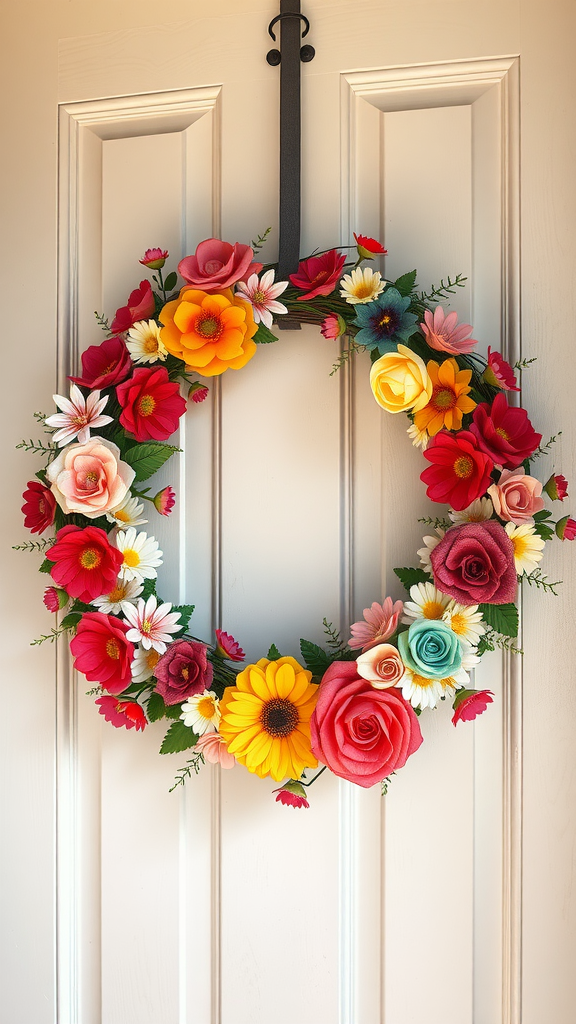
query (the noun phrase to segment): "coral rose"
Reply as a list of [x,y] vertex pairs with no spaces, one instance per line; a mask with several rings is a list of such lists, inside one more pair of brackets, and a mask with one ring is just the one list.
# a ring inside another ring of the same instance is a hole
[[135,437],[138,442],[150,440],[165,441],[176,431],[180,418],[186,410],[186,401],[179,393],[179,383],[169,380],[168,372],[165,367],[151,368],[139,367],[134,370],[133,376],[116,388],[117,397],[122,409],[119,419],[124,429]]
[[83,352],[81,358],[83,375],[79,377],[70,376],[70,380],[77,384],[90,389],[103,389],[117,384],[126,379],[132,369],[132,361],[125,343],[120,337],[113,337],[106,340],[99,345],[93,345]]
[[240,369],[254,356],[257,346],[252,340],[257,328],[250,303],[235,295],[229,290],[215,294],[186,287],[181,290],[179,299],[171,301],[164,306],[159,316],[162,326],[160,337],[168,352],[185,361],[187,367],[205,376],[219,375],[229,368]]
[[432,501],[450,504],[454,510],[459,511],[465,509],[484,493],[490,484],[493,465],[491,458],[479,449],[476,439],[469,431],[461,431],[455,435],[443,430],[433,437],[423,454],[432,464],[421,473],[420,478],[427,486],[427,495]]
[[47,558],[55,563],[50,570],[51,576],[69,595],[89,604],[93,599],[109,592],[114,588],[123,559],[122,552],[109,543],[106,532],[98,527],[89,526],[82,529],[70,523],[59,530],[56,536],[56,543],[46,551]]
[[327,765],[334,774],[366,788],[372,786],[403,766],[410,755],[416,751],[423,741],[417,717],[411,706],[396,689],[375,689],[364,679],[357,674],[355,662],[333,662],[325,673],[320,684],[317,704],[310,722],[312,749],[319,761]]
[[435,584],[442,591],[464,605],[487,603],[499,604],[513,601],[516,593],[517,583],[513,544],[502,526],[493,519],[479,523],[467,523],[450,528],[431,553],[430,557]]
[[262,269],[262,264],[253,261],[254,252],[250,246],[240,243],[231,244],[211,237],[199,244],[194,255],[183,258],[178,265],[178,272],[188,284],[207,293],[217,292],[229,288],[240,280],[246,280],[252,274],[258,274]]
[[501,475],[499,481],[488,488],[488,493],[491,497],[496,514],[502,519],[520,525],[527,522],[532,524],[534,514],[544,509],[544,502],[541,497],[542,489],[542,484],[534,478],[524,474],[521,470],[514,472],[505,469]]
[[474,412],[470,430],[477,438],[478,446],[491,457],[496,465],[501,465],[509,469],[515,469],[537,449],[542,439],[542,435],[534,431],[525,409],[509,406],[505,394],[501,391],[494,399],[491,406],[486,403],[479,404]]
[[98,683],[112,694],[119,694],[132,682],[131,665],[134,653],[134,645],[125,637],[129,626],[117,617],[100,612],[88,612],[83,615],[78,625],[76,636],[70,641],[70,650],[75,659],[74,667],[85,675],[87,680]]
[[142,280],[139,288],[132,291],[129,297],[127,305],[117,310],[110,329],[113,334],[118,334],[126,332],[136,323],[141,320],[146,320],[155,314],[155,301],[149,280]]
[[172,643],[159,660],[154,670],[157,681],[156,690],[162,697],[166,705],[181,703],[190,696],[209,690],[213,675],[212,665],[207,661],[207,646],[197,641],[180,640]]
[[27,482],[27,489],[23,492],[24,504],[20,509],[24,514],[24,526],[33,533],[41,533],[54,522],[56,505],[54,495],[45,485],[38,480]]
[[423,360],[406,346],[399,344],[396,352],[386,353],[373,363],[370,372],[370,382],[376,401],[389,412],[398,413],[410,410],[417,412],[429,403],[433,390],[433,385]]
[[359,656],[356,660],[357,673],[378,689],[385,689],[397,685],[404,675],[404,664],[398,650],[391,644],[383,643],[371,648]]
[[299,301],[307,301],[320,295],[327,296],[334,290],[346,260],[346,255],[338,253],[335,248],[319,256],[314,256],[300,262],[296,273],[288,276],[292,285],[304,291],[306,293],[297,297]]
[[94,437],[84,444],[75,443],[65,447],[47,469],[46,474],[52,485],[52,491],[56,500],[66,514],[80,513],[89,518],[96,518],[119,507],[124,500],[135,475],[134,469],[120,459],[120,450],[114,443],[99,437]]

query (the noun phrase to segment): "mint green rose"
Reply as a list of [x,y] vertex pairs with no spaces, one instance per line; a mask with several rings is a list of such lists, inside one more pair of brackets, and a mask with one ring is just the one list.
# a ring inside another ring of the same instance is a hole
[[401,634],[398,638],[398,647],[404,662],[412,671],[427,678],[442,679],[452,676],[461,667],[462,657],[461,646],[457,636],[446,623],[440,620],[419,619],[412,623],[408,631]]

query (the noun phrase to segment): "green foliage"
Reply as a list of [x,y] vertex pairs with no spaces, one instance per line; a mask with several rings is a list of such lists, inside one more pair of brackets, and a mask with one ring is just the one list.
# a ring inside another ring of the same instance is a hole
[[505,636],[512,637],[517,637],[519,624],[518,609],[514,603],[508,603],[504,604],[479,604],[479,610],[482,614],[483,619],[494,631]]
[[64,629],[72,629],[76,628],[82,617],[82,612],[78,611],[69,611],[64,617],[61,621],[61,627]]
[[55,538],[51,537],[49,538],[42,538],[37,541],[27,541],[19,545],[13,545],[11,549],[19,551],[28,551],[36,553],[43,553],[46,549],[48,547],[55,543]]
[[170,292],[176,287],[178,276],[176,272],[172,270],[167,276],[164,282],[164,287],[166,292]]
[[264,233],[259,235],[256,239],[251,241],[251,246],[255,254],[262,248],[266,241],[266,240],[272,229],[271,226],[266,229]]
[[442,517],[420,517],[417,521],[425,525],[430,526],[436,529],[440,528],[445,530],[450,528],[452,525],[451,521]]
[[41,440],[35,442],[31,439],[27,441],[23,440],[16,445],[16,449],[22,449],[37,454],[48,454],[53,457],[57,451],[57,446],[49,441],[46,445]]
[[453,281],[449,275],[445,283],[443,278],[438,286],[433,286],[429,292],[421,292],[417,294],[418,302],[422,305],[427,305],[440,299],[445,298],[450,294],[455,294],[455,287],[464,287],[467,278],[459,273]]
[[175,779],[174,785],[170,788],[169,792],[173,792],[179,785],[184,785],[186,778],[190,778],[193,773],[198,775],[201,764],[205,763],[203,754],[199,751],[189,760],[184,768],[179,769]]
[[57,640],[60,636],[69,631],[73,627],[61,626],[52,628],[49,634],[42,634],[40,637],[33,640],[30,645],[33,646],[39,645],[47,641],[53,642]]
[[158,721],[165,717],[166,713],[166,706],[162,697],[158,692],[152,692],[146,704],[146,713],[150,722]]
[[158,442],[152,442],[138,444],[128,449],[124,455],[124,459],[135,471],[135,479],[139,482],[147,480],[176,452],[182,451],[178,447]]
[[180,613],[180,631],[185,632],[195,607],[194,605],[172,605],[172,612]]
[[265,324],[261,322],[258,326],[258,328],[252,339],[257,344],[267,344],[275,342],[278,340],[277,336],[267,328]]
[[143,583],[143,589],[140,597],[145,601],[152,595],[156,595],[156,578],[152,579],[145,579]]
[[557,592],[555,588],[563,582],[563,581],[548,582],[548,576],[542,572],[541,568],[535,568],[530,574],[524,572],[521,578],[531,585],[558,596]]
[[555,435],[551,436],[545,444],[541,444],[530,457],[527,463],[545,454],[549,453],[553,445],[557,442],[558,438],[562,435],[562,431],[560,431]]
[[272,643],[268,651],[267,657],[269,661],[273,661],[277,660],[282,657],[276,645]]
[[413,585],[420,583],[425,582],[432,582],[432,577],[421,568],[411,567],[404,567],[402,568],[395,568],[394,572],[400,580],[408,593]]
[[39,568],[39,572],[49,574],[51,571],[51,569],[56,563],[52,561],[47,558],[45,558]]
[[403,275],[396,280],[393,285],[402,296],[405,297],[409,296],[412,292],[414,288],[416,280],[417,273],[416,269]]
[[333,660],[322,648],[308,640],[300,639],[300,646],[301,654],[307,669],[315,676],[322,676]]
[[493,651],[497,648],[509,651],[511,653],[522,655],[523,650],[514,645],[514,639],[509,637],[504,636],[490,629],[481,636],[477,648],[477,652],[478,656],[482,656],[486,651]]
[[187,727],[182,720],[174,721],[169,728],[163,740],[160,750],[160,754],[176,753],[190,748],[196,745],[198,737],[191,728]]

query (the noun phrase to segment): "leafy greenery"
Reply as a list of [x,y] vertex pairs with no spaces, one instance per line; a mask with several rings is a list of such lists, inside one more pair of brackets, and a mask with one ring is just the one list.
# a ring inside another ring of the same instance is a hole
[[263,247],[273,227],[269,226],[264,233],[259,235],[256,239],[251,241],[251,246],[255,254]]
[[449,275],[446,282],[442,278],[438,286],[433,286],[429,292],[423,291],[415,294],[419,304],[428,304],[443,298],[447,298],[448,294],[454,294],[457,287],[464,287],[467,278],[459,273],[453,281]]
[[273,642],[268,651],[267,655],[267,659],[271,661],[278,660],[281,656],[280,652],[277,647]]
[[194,611],[195,607],[194,605],[172,605],[172,612],[180,613],[180,620],[181,632],[185,631],[189,623],[191,616]]
[[[348,343],[346,347],[333,365],[330,375],[331,377],[342,368],[354,353],[366,351],[365,346],[357,343],[353,337],[349,336],[348,339]],[[377,357],[380,355],[376,352]]]
[[447,519],[443,517],[420,517],[417,521],[425,525],[433,527],[435,529],[443,529],[445,530],[451,527],[452,523]]
[[51,569],[56,563],[52,561],[47,558],[45,558],[39,568],[40,573],[50,573]]
[[537,360],[537,357],[530,358],[526,358],[516,361],[513,365],[513,369],[520,370],[526,369],[533,363]]
[[35,442],[31,439],[27,441],[23,440],[16,445],[16,449],[22,449],[37,454],[47,454],[53,457],[57,451],[57,446],[51,442],[45,443],[39,440],[40,441]]
[[513,637],[517,637],[519,624],[518,609],[514,603],[508,603],[504,604],[479,604],[479,610],[482,614],[483,620],[498,633],[504,636]]
[[330,665],[332,660],[328,654],[321,648],[312,642],[301,638],[300,643],[301,654],[307,669],[311,672],[313,676],[322,676]]
[[135,478],[138,482],[147,480],[176,452],[182,451],[176,446],[155,442],[136,444],[124,453],[124,459],[135,471]]
[[50,634],[42,634],[40,637],[33,640],[30,645],[33,646],[39,645],[47,641],[52,643],[65,633],[70,631],[73,627],[62,624],[58,627],[52,627]]
[[191,728],[187,727],[182,720],[174,721],[169,728],[163,740],[160,750],[160,754],[176,753],[191,748],[196,744],[198,737]]
[[563,583],[563,581],[548,582],[548,576],[544,574],[540,568],[536,568],[529,573],[523,572],[521,579],[526,581],[529,585],[534,586],[552,594],[558,596],[557,592],[555,588]]
[[78,611],[70,611],[65,615],[61,621],[61,627],[65,629],[73,629],[77,626],[80,621],[82,617],[82,612]]
[[173,271],[168,274],[164,282],[164,287],[167,292],[171,292],[176,286],[178,277],[177,272]]
[[551,436],[548,441],[544,444],[539,446],[531,456],[529,462],[545,454],[549,453],[554,443],[556,443],[558,439],[562,434],[562,431],[560,431],[555,435]]
[[187,761],[186,766],[178,770],[174,784],[169,790],[169,792],[173,792],[179,785],[184,785],[186,779],[191,777],[193,773],[198,774],[201,766],[204,762],[204,757],[201,751],[195,753],[191,759]]
[[417,272],[415,269],[414,271],[406,273],[400,277],[394,282],[393,287],[404,297],[408,297],[412,292],[414,288],[416,280]]
[[42,538],[36,541],[27,541],[22,544],[12,546],[12,550],[23,551],[28,551],[36,553],[43,553],[46,549],[48,547],[55,543],[55,538],[51,537],[49,538]]
[[413,585],[420,583],[425,582],[432,582],[432,577],[421,568],[411,567],[404,567],[402,568],[395,568],[394,572],[400,580],[408,593]]
[[514,639],[500,634],[493,630],[489,630],[481,636],[477,648],[478,656],[482,656],[486,651],[493,651],[497,648],[503,649],[515,654],[523,655],[523,650],[514,645]]
[[275,342],[279,339],[277,337],[262,321],[258,326],[258,328],[252,339],[257,344],[267,344]]

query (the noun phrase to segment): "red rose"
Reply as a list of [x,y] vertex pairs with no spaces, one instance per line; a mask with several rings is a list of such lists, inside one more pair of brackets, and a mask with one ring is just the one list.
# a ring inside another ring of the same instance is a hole
[[325,673],[320,684],[317,703],[310,722],[312,751],[319,761],[327,765],[333,773],[366,788],[380,781],[403,766],[410,755],[416,751],[423,741],[417,717],[411,706],[396,689],[377,690],[358,675],[355,662],[333,662]]
[[262,269],[262,264],[253,261],[254,252],[250,246],[239,243],[232,244],[211,237],[199,244],[194,255],[183,258],[178,265],[178,272],[185,280],[196,288],[211,293],[228,288],[240,280],[246,280],[252,274],[258,274]]
[[427,495],[432,501],[450,504],[455,511],[463,510],[484,493],[491,483],[492,461],[484,452],[480,451],[475,437],[468,431],[461,431],[455,434],[442,430],[432,438],[424,453],[424,457],[433,464],[421,473],[420,478],[427,485]]
[[83,615],[78,625],[76,636],[70,641],[70,649],[75,660],[74,667],[85,675],[87,680],[98,683],[112,694],[120,694],[131,682],[131,665],[134,653],[134,645],[125,637],[130,625],[116,617],[99,612],[88,612]]
[[104,696],[94,701],[99,707],[99,713],[103,715],[106,721],[118,728],[123,727],[130,729],[135,727],[137,731],[141,731],[145,728],[147,721],[144,711],[140,704],[134,701],[120,701],[112,696]]
[[305,291],[304,295],[298,296],[299,301],[311,299],[319,295],[328,296],[334,289],[339,278],[346,259],[345,254],[339,254],[335,248],[320,256],[310,258],[300,262],[297,273],[289,275],[291,283],[296,287]]
[[73,525],[67,525],[57,532],[56,543],[46,551],[47,558],[55,563],[50,570],[51,575],[55,582],[71,596],[87,603],[91,602],[94,598],[110,592],[115,585],[123,559],[122,551],[110,544],[105,531],[97,527],[89,526],[83,529]]
[[179,395],[179,384],[169,380],[168,372],[165,367],[151,368],[139,367],[134,370],[133,376],[116,388],[118,400],[123,410],[119,418],[121,425],[140,442],[150,440],[165,441],[176,431],[180,416],[186,411],[186,401]]
[[517,584],[513,544],[503,527],[493,519],[479,523],[466,523],[450,528],[432,551],[430,556],[435,584],[444,593],[452,597],[461,604],[468,605],[485,603],[504,604],[514,600]]
[[118,309],[111,326],[112,334],[124,333],[138,321],[147,319],[155,313],[155,301],[149,280],[142,280],[139,288],[132,291],[129,297],[127,305]]
[[117,336],[106,340],[99,345],[90,346],[81,356],[83,377],[69,377],[70,380],[81,386],[92,389],[101,389],[118,384],[127,378],[132,368],[132,361],[124,341]]
[[22,496],[25,502],[21,509],[24,514],[24,526],[33,533],[41,533],[54,522],[56,502],[51,490],[38,480],[27,482],[27,487]]
[[192,695],[201,693],[210,688],[213,676],[213,668],[207,659],[207,646],[197,641],[180,640],[171,644],[156,664],[154,674],[158,682],[156,688],[167,706],[180,703]]
[[542,440],[542,435],[534,431],[525,409],[509,406],[505,394],[501,392],[494,399],[491,407],[486,403],[479,404],[474,411],[470,431],[475,435],[479,447],[493,459],[494,463],[513,470],[532,455]]

